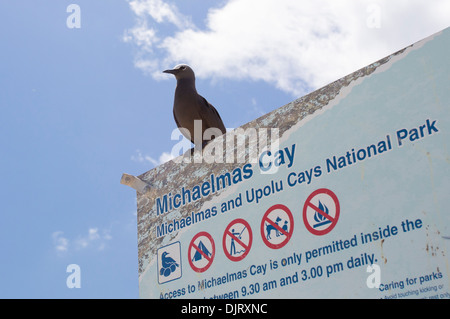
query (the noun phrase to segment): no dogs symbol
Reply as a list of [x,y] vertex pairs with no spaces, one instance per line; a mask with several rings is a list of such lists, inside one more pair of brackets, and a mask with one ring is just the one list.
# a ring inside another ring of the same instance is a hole
[[286,245],[289,241],[292,235],[294,227],[294,223],[293,216],[291,212],[285,205],[277,204],[268,209],[264,215],[261,222],[261,235],[264,243],[270,248],[274,249],[278,249]]
[[306,227],[312,234],[320,236],[328,233],[336,226],[340,213],[340,205],[337,196],[330,190],[323,188],[315,191],[309,196],[305,202],[303,209],[303,220]]

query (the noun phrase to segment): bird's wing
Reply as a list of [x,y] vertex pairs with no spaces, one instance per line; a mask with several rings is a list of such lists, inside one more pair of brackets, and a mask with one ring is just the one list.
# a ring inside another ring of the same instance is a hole
[[166,257],[165,260],[167,263],[173,264],[177,264],[175,260],[174,259],[170,257]]
[[[173,116],[178,128],[182,128],[182,127],[178,121],[176,116],[175,113],[175,108],[173,111]],[[193,144],[194,142],[193,136],[190,136],[190,133],[187,137],[181,129],[180,131],[187,139],[188,137]]]
[[213,105],[210,104],[205,98],[200,95],[199,94],[199,98],[202,110],[201,116],[207,127],[211,127],[220,129],[224,135],[226,132],[226,130],[223,122],[218,112]]
[[174,108],[173,113],[174,119],[176,123],[178,128],[180,127],[180,125],[178,121],[175,113],[175,109]]

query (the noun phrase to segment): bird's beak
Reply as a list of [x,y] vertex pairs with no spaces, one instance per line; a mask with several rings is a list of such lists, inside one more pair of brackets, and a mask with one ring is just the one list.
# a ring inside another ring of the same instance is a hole
[[170,69],[168,70],[164,70],[163,73],[167,73],[175,75],[176,74],[178,70],[174,69]]

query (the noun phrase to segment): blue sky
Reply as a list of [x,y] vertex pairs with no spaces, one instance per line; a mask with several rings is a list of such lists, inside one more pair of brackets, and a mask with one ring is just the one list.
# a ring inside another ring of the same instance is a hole
[[[136,212],[135,191],[119,183],[122,173],[139,175],[172,157],[171,149],[178,142],[170,139],[176,126],[171,115],[175,80],[161,71],[182,62],[190,64],[197,73],[197,90],[216,106],[228,128],[237,127],[412,43],[447,27],[450,5],[447,0],[409,1],[341,1],[339,5],[330,0],[298,1],[241,0],[217,1],[192,0],[174,1],[152,0],[75,0],[67,1],[21,0],[1,0],[0,5],[0,167],[1,173],[0,272],[0,298],[138,298]],[[66,267],[76,263],[81,269],[81,288],[68,289]],[[72,2],[80,7],[81,28],[68,28],[66,21],[70,14],[65,10]]]

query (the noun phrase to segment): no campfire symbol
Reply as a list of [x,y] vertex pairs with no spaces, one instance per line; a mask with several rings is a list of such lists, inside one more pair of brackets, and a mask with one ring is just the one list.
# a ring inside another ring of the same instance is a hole
[[336,225],[338,221],[340,213],[340,205],[337,197],[331,190],[323,188],[315,191],[309,196],[305,202],[303,209],[303,220],[306,227],[312,234],[320,236],[329,233]]

